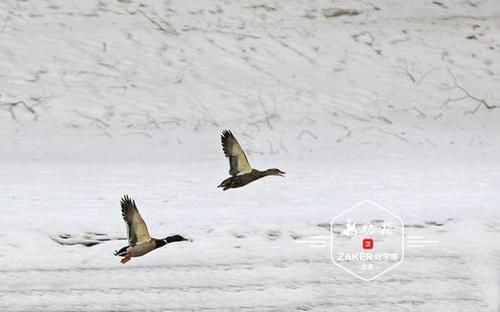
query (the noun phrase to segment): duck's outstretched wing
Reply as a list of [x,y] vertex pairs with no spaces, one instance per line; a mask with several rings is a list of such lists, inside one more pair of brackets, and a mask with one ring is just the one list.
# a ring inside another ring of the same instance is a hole
[[222,145],[225,156],[229,159],[230,166],[229,175],[234,176],[239,175],[251,172],[252,169],[245,154],[240,145],[232,133],[228,130],[224,130],[222,133],[221,138]]
[[121,199],[121,203],[122,215],[124,220],[127,226],[129,246],[134,246],[137,244],[151,240],[147,227],[144,221],[139,213],[137,208],[135,202],[126,195]]

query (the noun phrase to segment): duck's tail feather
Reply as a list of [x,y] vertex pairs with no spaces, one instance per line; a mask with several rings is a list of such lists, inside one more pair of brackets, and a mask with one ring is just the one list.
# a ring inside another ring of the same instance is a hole
[[126,255],[127,254],[127,250],[129,246],[126,246],[124,247],[119,250],[114,251],[114,255],[116,256],[120,256],[122,257]]

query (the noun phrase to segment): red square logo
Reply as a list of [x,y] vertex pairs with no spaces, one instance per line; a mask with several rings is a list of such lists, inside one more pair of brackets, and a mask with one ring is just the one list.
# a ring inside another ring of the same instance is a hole
[[374,242],[372,238],[364,238],[362,241],[362,245],[363,249],[368,250],[370,250],[374,248]]

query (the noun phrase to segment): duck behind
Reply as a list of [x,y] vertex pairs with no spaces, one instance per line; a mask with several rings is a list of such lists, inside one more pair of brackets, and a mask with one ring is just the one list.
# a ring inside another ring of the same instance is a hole
[[229,158],[230,168],[229,173],[231,176],[220,183],[217,187],[222,187],[224,191],[231,188],[236,188],[244,186],[263,177],[273,175],[278,176],[282,176],[286,173],[276,168],[269,169],[262,171],[252,168],[249,163],[245,153],[231,131],[227,130],[223,130],[221,137],[221,139],[224,155]]

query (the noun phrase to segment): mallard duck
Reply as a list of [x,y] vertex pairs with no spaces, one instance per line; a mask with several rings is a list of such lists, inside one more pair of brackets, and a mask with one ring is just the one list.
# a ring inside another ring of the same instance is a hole
[[224,130],[221,136],[221,140],[224,154],[229,160],[230,168],[229,173],[231,176],[220,183],[217,187],[222,187],[224,191],[228,189],[241,187],[263,177],[271,175],[280,176],[284,176],[285,172],[275,168],[268,169],[264,171],[260,171],[251,167],[243,150],[238,142],[230,130]]
[[150,237],[148,229],[137,208],[135,202],[126,195],[121,200],[121,205],[122,215],[127,227],[129,245],[124,247],[119,250],[114,252],[114,255],[122,257],[121,262],[123,264],[127,263],[133,257],[138,257],[148,253],[169,243],[189,240],[179,235],[169,236],[163,239],[158,239]]

